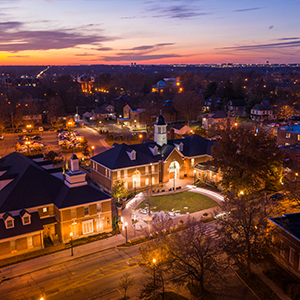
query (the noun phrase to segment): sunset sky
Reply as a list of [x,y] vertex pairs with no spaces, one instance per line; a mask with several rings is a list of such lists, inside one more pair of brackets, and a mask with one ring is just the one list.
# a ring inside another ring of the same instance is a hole
[[129,64],[133,62],[140,64],[165,64],[242,63],[300,63],[300,1],[287,0],[233,1],[219,1],[215,0],[205,1],[135,1],[67,0],[0,0],[0,65],[67,65],[90,64]]

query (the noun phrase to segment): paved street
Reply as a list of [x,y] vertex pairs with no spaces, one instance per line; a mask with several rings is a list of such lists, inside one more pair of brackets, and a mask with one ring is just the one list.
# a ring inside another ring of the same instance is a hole
[[[74,129],[79,131],[80,134],[85,137],[88,142],[89,146],[94,146],[94,150],[91,151],[91,156],[98,154],[110,148],[110,147],[105,141],[106,135],[101,135],[94,130],[88,127],[83,128],[79,126]],[[46,132],[34,132],[41,136],[42,140],[41,140],[44,145],[43,149],[43,153],[47,153],[52,150],[60,154],[65,158],[69,159],[71,157],[72,153],[63,154],[61,146],[58,145],[58,140],[56,131],[54,132],[44,131]],[[23,135],[21,133],[19,134],[5,134],[3,140],[0,140],[0,157],[5,156],[15,151],[15,145],[18,139],[19,135]],[[80,158],[84,155],[80,152],[76,154]]]

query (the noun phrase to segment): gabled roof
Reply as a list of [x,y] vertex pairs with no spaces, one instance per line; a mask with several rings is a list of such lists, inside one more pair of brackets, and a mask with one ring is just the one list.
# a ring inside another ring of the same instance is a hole
[[228,104],[229,105],[236,107],[243,107],[247,106],[247,101],[246,103],[245,99],[232,99],[234,100],[230,100]]
[[179,130],[186,126],[188,127],[190,127],[184,124],[175,124],[170,127],[178,130]]
[[[41,167],[34,161],[22,154],[14,152],[0,159],[0,167],[9,167],[7,172],[0,177],[0,181],[9,177],[13,180],[10,182],[0,190],[0,212],[7,212],[41,206],[50,204],[54,204],[59,208],[81,204],[110,199],[110,196],[93,186],[89,184],[82,186],[71,188],[65,185],[64,181],[50,174],[49,171]],[[71,194],[74,198],[70,197]]]
[[[205,155],[211,155],[211,148],[214,142],[206,139],[198,135],[195,134],[181,139],[169,140],[168,143],[161,146],[152,141],[140,144],[133,145],[121,144],[114,144],[114,147],[91,158],[94,161],[112,170],[132,167],[137,166],[146,165],[151,163],[155,163],[161,160],[162,155],[166,158],[175,150],[176,146],[182,142],[183,146],[183,151],[179,151],[185,156],[190,157]],[[136,151],[136,160],[131,160],[127,154],[128,148],[132,150]],[[158,154],[154,156],[150,149],[156,145],[158,148]]]
[[172,145],[183,143],[183,149],[182,153],[184,156],[191,157],[199,156],[207,154],[207,155],[211,155],[211,147],[214,145],[214,141],[209,140],[202,137],[196,134],[194,134],[181,139],[175,139],[167,142]]
[[23,225],[21,218],[21,216],[17,215],[18,216],[13,216],[14,220],[14,227],[7,229],[6,229],[4,220],[0,218],[0,240],[3,239],[21,235],[26,234],[32,233],[37,231],[41,231],[43,230],[43,226],[38,214],[38,212],[34,212],[30,214],[31,216],[31,221],[29,224]]
[[217,111],[215,111],[208,114],[207,117],[208,118],[218,119],[223,118],[227,118],[227,112],[219,110]]
[[[112,170],[117,169],[125,168],[142,165],[153,163],[159,159],[153,156],[146,143],[134,145],[128,145],[124,143],[119,145],[114,143],[114,147],[110,149],[91,158],[94,161]],[[136,160],[131,160],[127,153],[129,148],[136,151]]]
[[270,110],[271,108],[270,104],[266,102],[261,103],[257,104],[251,109],[260,110]]

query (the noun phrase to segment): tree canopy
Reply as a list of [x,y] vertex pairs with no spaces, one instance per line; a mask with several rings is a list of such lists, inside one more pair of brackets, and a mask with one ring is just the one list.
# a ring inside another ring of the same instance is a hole
[[279,186],[281,177],[282,156],[280,151],[276,144],[276,139],[272,136],[268,135],[262,131],[256,133],[245,128],[239,127],[229,131],[224,131],[221,135],[221,137],[212,148],[212,159],[211,164],[220,169],[222,174],[221,184],[226,191],[231,191],[237,194],[241,191],[245,193],[251,193],[256,190]]

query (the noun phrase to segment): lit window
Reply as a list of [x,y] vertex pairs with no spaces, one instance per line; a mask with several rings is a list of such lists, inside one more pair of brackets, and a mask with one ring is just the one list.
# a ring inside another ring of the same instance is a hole
[[48,207],[44,207],[43,209],[43,213],[46,213],[48,209],[46,208]]
[[291,135],[290,133],[286,133],[286,139],[288,139],[292,136]]
[[93,220],[85,220],[87,221],[82,221],[82,226],[83,234],[85,234],[92,233],[93,231]]
[[121,170],[117,171],[117,178],[120,179],[121,177],[121,171],[119,171]]
[[300,141],[300,134],[297,135],[297,140]]
[[124,172],[124,177],[125,179],[128,175],[127,174],[127,169],[125,169]]
[[191,166],[194,166],[194,158],[192,158],[191,161]]
[[10,241],[10,248],[11,252],[12,252],[16,251],[16,242],[17,241],[14,240]]
[[29,237],[27,237],[27,246],[28,248],[33,247],[33,237],[31,236]]

